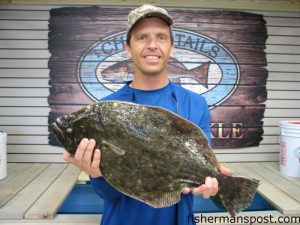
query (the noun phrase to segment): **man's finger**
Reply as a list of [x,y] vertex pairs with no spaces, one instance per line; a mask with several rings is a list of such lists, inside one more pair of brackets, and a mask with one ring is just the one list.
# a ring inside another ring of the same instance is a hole
[[96,143],[94,139],[90,139],[88,145],[86,147],[83,157],[82,162],[83,160],[83,165],[87,168],[89,169],[91,166],[92,156],[94,151],[95,145]]
[[228,168],[221,166],[220,167],[220,172],[225,175],[229,175],[230,174],[230,170]]
[[187,194],[190,193],[191,190],[189,189],[191,188],[185,187],[182,191],[183,194]]
[[98,169],[100,165],[101,151],[98,149],[97,148],[94,152],[92,163],[91,165],[92,169]]
[[192,193],[196,195],[203,195],[203,191],[206,189],[206,185],[204,184],[202,184],[202,185],[196,188],[194,188],[192,189]]
[[72,154],[71,154],[65,150],[64,149],[63,155],[63,159],[68,162],[73,163],[74,163],[75,160]]
[[80,162],[81,162],[85,152],[86,148],[89,143],[89,140],[87,138],[83,138],[85,139],[82,139],[76,151],[75,155],[75,159]]
[[212,178],[210,177],[206,177],[205,182],[206,187],[203,192],[203,197],[205,198],[209,198],[211,196],[212,188]]
[[218,182],[216,178],[212,178],[212,189],[211,196],[215,196],[218,192]]

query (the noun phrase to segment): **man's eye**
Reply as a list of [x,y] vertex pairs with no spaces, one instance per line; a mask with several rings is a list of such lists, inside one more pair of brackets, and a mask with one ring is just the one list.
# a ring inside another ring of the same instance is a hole
[[141,40],[139,41],[145,40],[145,36],[140,36],[136,38],[138,39],[136,40]]
[[167,40],[167,37],[164,35],[160,35],[159,38],[159,40],[163,41]]

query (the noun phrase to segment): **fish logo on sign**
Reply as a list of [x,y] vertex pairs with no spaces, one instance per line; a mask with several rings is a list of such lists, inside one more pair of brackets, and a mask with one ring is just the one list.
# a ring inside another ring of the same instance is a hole
[[[169,74],[169,79],[187,89],[204,96],[211,109],[219,105],[231,96],[234,92],[239,82],[240,72],[236,60],[230,51],[216,41],[203,35],[185,30],[173,28],[174,42],[174,50],[173,57],[167,66]],[[80,85],[87,95],[94,100],[98,101],[104,97],[118,90],[128,81],[133,79],[134,69],[134,65],[128,58],[125,49],[124,43],[126,39],[126,32],[121,32],[107,37],[96,43],[91,47],[87,51],[82,57],[78,66],[78,77]]]

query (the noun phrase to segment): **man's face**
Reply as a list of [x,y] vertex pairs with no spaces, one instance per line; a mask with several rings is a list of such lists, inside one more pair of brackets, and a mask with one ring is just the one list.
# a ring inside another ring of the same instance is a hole
[[130,46],[126,42],[126,50],[129,57],[134,61],[135,67],[135,75],[141,75],[156,76],[162,74],[167,75],[166,66],[168,60],[171,56],[173,51],[173,46],[171,42],[170,28],[164,21],[159,18],[155,17],[149,17],[151,18],[146,18],[139,22],[133,29],[131,32]]

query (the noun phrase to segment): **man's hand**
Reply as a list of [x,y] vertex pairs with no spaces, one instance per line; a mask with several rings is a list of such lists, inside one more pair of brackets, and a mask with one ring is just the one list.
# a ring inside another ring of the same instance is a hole
[[[206,183],[201,185],[197,188],[195,188],[191,190],[188,187],[184,188],[182,192],[187,195],[190,191],[191,192],[196,195],[201,195],[205,198],[209,198],[211,196],[215,196],[218,192],[218,182],[216,178],[206,177],[205,182]],[[230,170],[224,167],[220,167],[220,172],[225,175],[228,175],[230,172]]]
[[75,165],[92,177],[96,178],[101,176],[100,167],[99,169],[100,163],[101,153],[99,149],[94,150],[96,143],[94,139],[89,140],[85,138],[83,139],[82,139],[76,151],[75,155],[72,155],[65,150],[63,154],[63,159],[66,161]]

